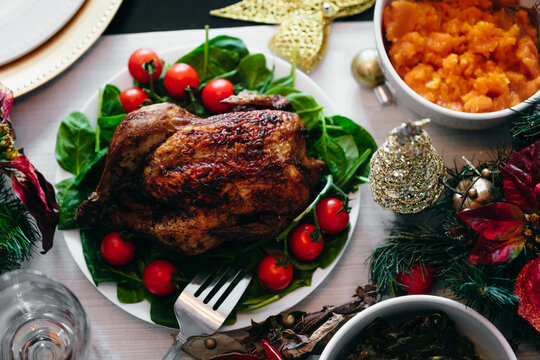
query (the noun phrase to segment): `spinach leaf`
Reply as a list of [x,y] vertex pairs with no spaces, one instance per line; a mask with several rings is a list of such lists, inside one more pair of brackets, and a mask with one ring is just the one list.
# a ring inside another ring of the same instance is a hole
[[97,123],[100,129],[100,136],[108,143],[111,139],[118,125],[122,121],[126,114],[122,112],[122,114],[103,117],[98,117]]
[[341,252],[347,242],[348,237],[351,230],[350,224],[345,230],[338,234],[334,235],[324,234],[324,249],[320,256],[317,259],[320,267],[324,269],[333,263],[333,262]]
[[76,177],[71,177],[56,184],[56,188],[58,189],[57,198],[60,206],[59,215],[59,221],[58,228],[61,230],[66,230],[78,228],[78,226],[75,222],[74,218],[78,208],[81,203],[88,198],[88,197],[95,188],[95,186],[93,187],[78,188],[75,184]]
[[271,82],[273,75],[271,71],[266,66],[266,60],[264,54],[254,54],[245,57],[240,62],[237,68],[237,73],[234,79],[236,83],[235,88],[236,90],[238,85],[244,88],[243,89],[251,90],[256,92],[260,92]]
[[355,190],[359,184],[365,181],[369,174],[369,161],[373,153],[377,150],[377,146],[372,136],[362,127],[350,119],[346,117],[338,115],[327,117],[329,124],[327,128],[328,135],[341,139],[342,136],[352,136],[357,147],[356,152],[350,143],[346,144],[342,141],[347,160],[347,174],[342,178],[335,181],[339,187],[348,192]]
[[95,132],[92,128],[88,119],[82,112],[73,112],[61,122],[57,135],[55,153],[56,160],[63,169],[77,176],[81,171],[94,156],[95,136]]
[[294,88],[295,77],[296,63],[295,57],[292,65],[290,73],[282,78],[274,79],[275,63],[272,69],[272,77],[271,81],[268,85],[262,92],[266,94],[270,91],[275,88]]
[[268,88],[263,91],[264,93],[268,93],[272,91],[272,89],[281,87],[284,88],[291,88],[294,86],[294,82],[295,80],[293,75],[288,75],[286,76],[281,78],[275,79],[272,80],[268,87]]
[[291,105],[294,112],[298,113],[306,128],[309,131],[320,125],[320,124],[324,119],[323,109],[324,107],[318,104],[311,95],[289,87],[277,87],[271,89],[266,92],[268,94],[279,94],[285,97],[291,101]]
[[237,38],[222,35],[213,38],[208,41],[208,60],[206,70],[206,74],[203,78],[205,58],[205,42],[189,53],[180,58],[177,63],[181,62],[189,64],[196,70],[200,77],[200,81],[204,82],[209,79],[217,77],[236,69],[241,59],[247,56],[249,52],[243,41]]
[[152,321],[156,323],[161,325],[166,326],[173,328],[178,328],[178,324],[174,312],[174,304],[178,296],[178,293],[174,293],[166,296],[152,296],[151,301],[150,316]]
[[[338,136],[339,133],[344,134],[349,134],[353,136],[356,143],[359,149],[362,150],[368,148],[373,150],[373,152],[377,150],[377,145],[374,140],[371,134],[361,126],[352,120],[346,117],[338,115],[334,115],[327,118],[331,121],[330,122],[335,128],[331,128],[328,130],[331,135]],[[367,176],[369,172],[365,172],[364,175]]]
[[118,278],[114,272],[108,271],[108,266],[102,258],[100,251],[101,240],[106,234],[106,230],[101,228],[102,229],[86,229],[80,231],[81,243],[86,264],[91,274],[95,284],[97,285],[102,282],[114,282],[118,281]]
[[75,179],[75,184],[78,188],[83,183],[87,184],[91,188],[95,189],[98,183],[104,168],[105,159],[107,152],[107,148],[103,148],[96,153],[95,153],[93,157],[78,174]]
[[[122,283],[124,287],[128,287],[131,289],[136,289],[144,286],[142,279],[142,275],[135,261],[123,266],[110,266],[103,258],[100,248],[102,240],[110,230],[103,228],[94,228],[92,229],[84,229],[80,231],[83,251],[86,263],[89,270],[96,285],[102,282],[113,282]],[[137,252],[140,256],[144,256],[149,246],[141,241],[136,243]]]
[[107,84],[104,89],[102,94],[101,101],[101,114],[98,114],[98,116],[105,117],[123,114],[125,114],[123,107],[119,98],[119,94],[122,92],[115,86],[110,84]]
[[56,184],[57,191],[57,199],[60,206],[59,215],[59,220],[58,229],[63,230],[74,229],[78,227],[74,219],[75,215],[80,204],[89,197],[91,193],[95,190],[104,167],[104,162],[107,150],[106,147],[93,155],[94,156],[80,172],[77,176],[66,179]]
[[144,286],[133,287],[126,283],[119,282],[117,285],[117,297],[120,302],[129,304],[138,303],[149,297],[148,292]]
[[347,161],[345,153],[342,147],[331,137],[323,133],[321,139],[317,142],[318,146],[318,157],[325,162],[332,175],[333,175],[337,182],[344,176],[347,170]]
[[59,217],[58,230],[65,230],[77,228],[74,218],[77,208],[80,203],[79,201],[83,201],[85,199],[73,199],[73,197],[79,194],[75,189],[74,183],[75,177],[70,177],[56,184],[57,194],[56,193],[57,201],[60,207],[59,212]]
[[346,161],[347,168],[349,168],[353,165],[355,161],[359,156],[359,152],[358,147],[352,135],[344,135],[334,138],[334,141],[340,146],[344,153]]

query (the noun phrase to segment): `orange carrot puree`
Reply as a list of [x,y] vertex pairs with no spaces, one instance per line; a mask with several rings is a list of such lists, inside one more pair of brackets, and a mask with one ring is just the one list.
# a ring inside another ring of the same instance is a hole
[[396,0],[385,8],[383,14],[383,23],[386,38],[389,43],[388,52],[392,63],[397,72],[409,87],[429,101],[450,109],[473,113],[494,111],[513,106],[527,99],[540,89],[540,73],[537,26],[525,10],[509,6],[517,4],[517,0],[458,0],[424,1]]

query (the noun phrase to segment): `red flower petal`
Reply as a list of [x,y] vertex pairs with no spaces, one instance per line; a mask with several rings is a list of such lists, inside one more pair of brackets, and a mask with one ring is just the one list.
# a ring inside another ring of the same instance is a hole
[[540,141],[537,142],[518,152],[512,155],[509,160],[507,165],[501,169],[504,181],[505,200],[518,206],[527,212],[538,209],[539,200],[534,191],[536,187],[540,182]]
[[540,333],[540,257],[539,257],[529,262],[522,268],[514,285],[514,292],[520,299],[518,307],[518,314],[524,318]]
[[21,155],[12,161],[8,162],[6,161],[0,162],[0,167],[4,167],[9,169],[11,173],[12,185],[14,193],[24,204],[28,211],[35,219],[42,236],[42,244],[44,254],[52,247],[54,234],[58,220],[58,211],[59,207],[56,201],[53,187],[32,165],[25,155]]
[[500,262],[509,262],[516,258],[522,250],[525,244],[526,240],[523,236],[507,241],[497,241],[489,240],[482,236],[479,236],[475,245],[468,258],[469,262],[474,265],[489,265]]
[[532,184],[532,177],[524,171],[515,167],[514,165],[508,165],[501,169],[503,180],[503,185],[505,197],[505,201],[518,206],[523,210],[527,212],[530,212],[538,208],[538,203],[537,196],[535,192],[535,188],[537,184]]
[[0,107],[2,111],[3,115],[3,119],[5,122],[9,115],[13,105],[13,94],[11,90],[0,83]]
[[457,216],[479,234],[490,240],[502,241],[514,239],[521,235],[525,225],[525,219],[523,211],[518,207],[512,204],[497,202],[499,203],[492,203],[482,207],[467,210],[457,213]]
[[284,360],[283,356],[267,341],[263,339],[260,341],[262,342],[265,354],[268,360]]

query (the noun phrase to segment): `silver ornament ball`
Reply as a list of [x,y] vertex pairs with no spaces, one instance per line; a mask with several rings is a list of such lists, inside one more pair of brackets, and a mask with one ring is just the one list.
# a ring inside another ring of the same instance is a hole
[[372,89],[384,83],[384,75],[382,72],[379,61],[379,56],[377,50],[370,48],[359,51],[353,59],[351,65],[351,71],[353,76],[357,83],[364,87]]

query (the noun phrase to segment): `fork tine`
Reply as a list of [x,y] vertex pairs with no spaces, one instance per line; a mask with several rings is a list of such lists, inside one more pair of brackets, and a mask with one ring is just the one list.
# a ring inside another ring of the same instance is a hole
[[210,273],[208,274],[198,273],[192,280],[184,289],[185,292],[193,294],[206,282],[207,282],[212,274]]
[[207,304],[208,307],[214,308],[214,307],[219,300],[227,291],[237,278],[242,272],[242,269],[238,269],[234,274],[233,276],[229,277],[225,283],[221,286],[216,294],[215,293]]
[[232,269],[230,266],[214,275],[211,282],[206,286],[200,294],[195,293],[195,295],[205,303],[207,302],[207,298],[210,293],[214,291],[214,289],[220,282]]
[[251,274],[246,273],[236,285],[217,309],[220,312],[228,315],[232,310],[239,300],[242,295],[249,284],[251,280]]

